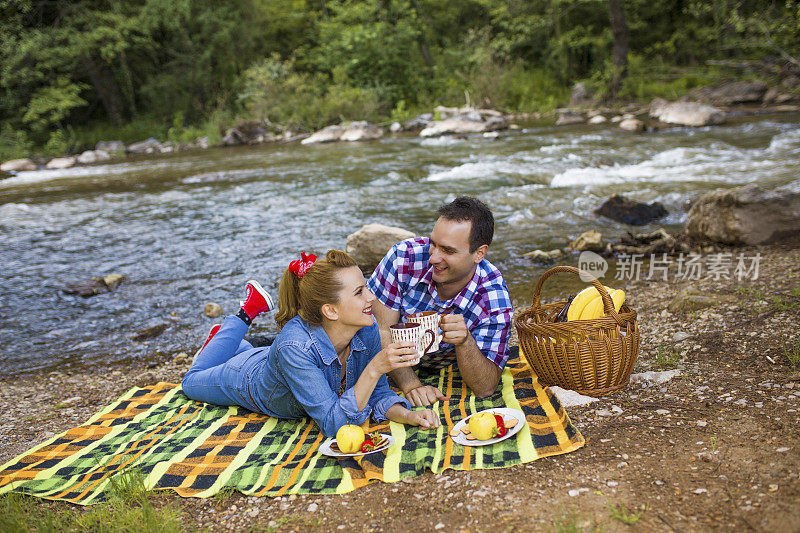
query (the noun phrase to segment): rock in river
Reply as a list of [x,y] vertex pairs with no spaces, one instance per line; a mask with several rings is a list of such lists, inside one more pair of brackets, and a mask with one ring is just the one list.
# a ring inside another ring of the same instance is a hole
[[670,103],[665,100],[660,98],[655,98],[650,106],[650,116],[657,119],[662,122],[667,123],[695,127],[725,123],[726,115],[724,111],[711,106],[695,102],[678,102]]
[[433,121],[419,133],[420,137],[433,137],[446,134],[477,133],[506,129],[508,126],[508,122],[505,117],[486,114],[486,115],[474,110],[439,121]]
[[643,203],[632,200],[620,195],[615,194],[603,203],[594,213],[616,221],[631,225],[645,225],[652,221],[669,214],[662,204],[655,202],[648,205]]
[[590,230],[582,234],[569,245],[570,249],[577,252],[584,251],[592,251],[599,252],[603,250],[604,246],[602,240],[602,234],[594,230]]
[[18,159],[6,161],[0,165],[0,171],[7,172],[14,172],[36,170],[37,166],[32,160],[27,158],[25,159]]
[[75,156],[70,156],[66,157],[63,157],[51,159],[46,165],[46,169],[64,169],[69,168],[75,165],[77,160]]
[[132,340],[137,341],[141,341],[149,339],[156,337],[160,335],[168,328],[170,324],[165,323],[161,323],[156,325],[144,328],[137,331],[131,337]]
[[128,279],[126,277],[118,274],[111,274],[104,277],[93,277],[88,280],[86,280],[70,284],[63,288],[63,292],[67,294],[75,294],[85,298],[113,291],[124,281]]
[[222,307],[218,304],[214,302],[209,302],[205,304],[203,313],[207,317],[212,318],[216,318],[222,315],[223,313]]
[[77,161],[82,164],[88,164],[105,161],[112,159],[109,153],[105,151],[101,150],[87,150],[82,153],[77,157]]

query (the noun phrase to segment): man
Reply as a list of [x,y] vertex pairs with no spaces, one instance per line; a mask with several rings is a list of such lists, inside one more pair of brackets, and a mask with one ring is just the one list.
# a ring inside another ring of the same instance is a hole
[[[418,367],[434,369],[456,363],[467,386],[479,397],[491,395],[496,388],[508,357],[508,338],[512,314],[512,306],[507,287],[499,271],[485,257],[493,237],[495,219],[487,206],[475,198],[460,197],[438,209],[438,217],[430,236],[405,240],[394,245],[378,266],[367,284],[376,297],[372,310],[381,331],[381,341],[384,346],[391,342],[389,326],[405,320],[408,314],[429,310],[445,313],[441,317],[442,342],[439,351],[425,356]],[[413,368],[407,367],[388,374],[414,406],[425,406],[447,398],[435,387],[422,385]]]

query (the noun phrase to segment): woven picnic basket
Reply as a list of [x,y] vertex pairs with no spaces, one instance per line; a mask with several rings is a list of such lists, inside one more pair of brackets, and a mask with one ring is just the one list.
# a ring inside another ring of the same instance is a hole
[[[624,304],[617,313],[608,292],[599,281],[590,274],[570,266],[558,266],[550,269],[541,276],[535,288],[531,308],[521,313],[514,321],[518,335],[520,349],[541,383],[577,391],[582,394],[597,397],[626,387],[638,356],[640,339],[636,312]],[[605,316],[595,319],[554,322],[555,318],[567,302],[561,301],[542,305],[540,301],[541,290],[545,280],[556,273],[569,273],[589,279],[602,296]]]

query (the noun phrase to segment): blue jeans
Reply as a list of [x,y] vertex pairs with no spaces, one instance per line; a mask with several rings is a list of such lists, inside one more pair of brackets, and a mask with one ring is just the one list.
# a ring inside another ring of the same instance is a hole
[[195,400],[218,405],[239,405],[256,412],[260,411],[251,397],[248,370],[252,369],[254,363],[267,356],[269,348],[256,349],[243,338],[249,328],[242,320],[235,316],[227,316],[220,329],[208,343],[196,356],[192,366],[182,379],[182,388],[185,394]]

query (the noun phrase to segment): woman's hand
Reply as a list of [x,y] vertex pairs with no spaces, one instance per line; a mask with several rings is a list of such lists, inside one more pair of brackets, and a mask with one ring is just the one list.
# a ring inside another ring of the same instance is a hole
[[418,361],[418,356],[415,342],[405,341],[403,342],[394,342],[388,345],[382,350],[375,355],[369,364],[378,375],[382,375],[399,368],[411,366]]
[[439,418],[433,410],[429,409],[423,409],[425,410],[409,411],[406,415],[406,423],[413,426],[419,426],[426,429],[433,429],[439,427],[441,424]]

